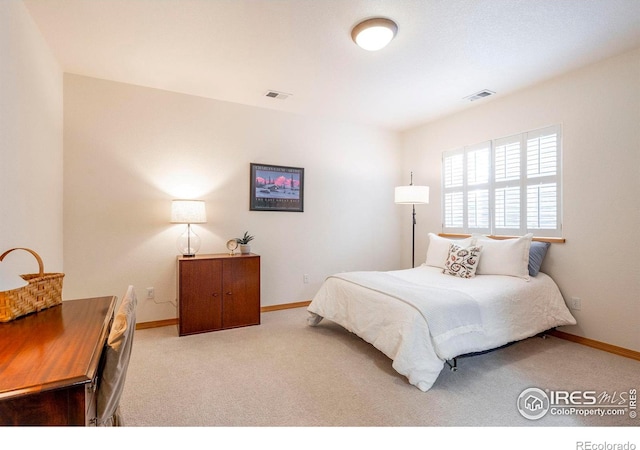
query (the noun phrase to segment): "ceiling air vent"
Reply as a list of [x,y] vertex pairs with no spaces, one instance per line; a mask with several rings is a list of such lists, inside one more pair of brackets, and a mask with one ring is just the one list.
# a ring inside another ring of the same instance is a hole
[[496,93],[494,92],[486,89],[481,91],[480,91],[464,98],[465,100],[474,101],[478,99],[484,98],[492,95]]
[[265,93],[266,98],[267,97],[283,100],[287,98],[293,94],[291,94],[270,90]]

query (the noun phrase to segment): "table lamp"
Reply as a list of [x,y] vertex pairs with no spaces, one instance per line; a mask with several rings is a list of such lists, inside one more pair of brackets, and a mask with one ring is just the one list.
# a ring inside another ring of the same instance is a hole
[[202,223],[206,223],[206,214],[204,201],[198,200],[172,200],[171,223],[187,224],[187,228],[183,234],[179,237],[177,243],[178,249],[184,257],[194,257],[200,246],[200,238],[191,228],[191,224]]

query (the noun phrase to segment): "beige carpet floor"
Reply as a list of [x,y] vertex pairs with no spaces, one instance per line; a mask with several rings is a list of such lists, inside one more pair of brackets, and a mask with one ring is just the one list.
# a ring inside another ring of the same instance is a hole
[[479,426],[522,427],[640,426],[640,419],[631,419],[629,415],[608,417],[571,415],[553,416],[549,414],[536,422],[522,417],[515,406],[523,389],[533,387],[552,390],[587,390],[619,395],[640,388],[640,362],[553,337],[534,337],[488,353],[460,358],[457,371],[443,370],[431,391],[421,392],[393,370],[389,359],[375,348],[332,322],[324,320],[318,328],[306,325],[306,308],[262,313],[262,325],[183,337],[179,337],[175,326],[136,331],[131,360],[121,404],[125,425],[135,427],[399,427],[475,427]]

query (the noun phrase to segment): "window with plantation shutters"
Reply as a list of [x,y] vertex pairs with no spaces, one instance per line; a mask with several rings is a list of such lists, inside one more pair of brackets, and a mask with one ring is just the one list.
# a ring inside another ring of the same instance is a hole
[[554,126],[494,140],[443,153],[442,178],[443,231],[447,233],[478,233],[500,235],[521,235],[531,232],[536,236],[561,237],[561,126]]
[[451,153],[444,161],[443,166],[443,177],[445,189],[444,191],[444,210],[443,215],[446,226],[450,228],[462,228],[464,216],[463,187],[463,167],[464,153],[460,152]]

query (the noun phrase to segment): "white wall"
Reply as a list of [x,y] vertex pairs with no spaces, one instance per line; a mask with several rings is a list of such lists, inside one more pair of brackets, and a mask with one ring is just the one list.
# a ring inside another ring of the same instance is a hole
[[[0,1],[0,218],[0,252],[15,247],[27,247],[36,251],[42,258],[46,272],[63,272],[62,163],[62,123],[63,113],[62,72],[22,2],[15,0]],[[14,252],[6,258],[2,264],[19,273],[36,273],[38,268],[35,258],[25,252]]]
[[[64,149],[65,298],[112,294],[121,296],[128,284],[135,284],[140,301],[139,322],[174,318],[176,241],[185,226],[168,223],[172,198],[194,198],[206,200],[208,224],[193,226],[202,239],[201,253],[226,253],[225,242],[247,231],[256,236],[251,249],[262,256],[262,306],[310,300],[326,276],[339,271],[362,269],[383,270],[395,268],[401,263],[397,250],[399,225],[392,193],[399,176],[399,143],[397,134],[366,127],[316,119],[74,75],[65,75]],[[305,168],[304,213],[249,211],[249,164],[253,162]],[[156,301],[145,299],[145,287],[155,287]],[[310,275],[310,284],[303,284],[303,274]]]
[[440,171],[441,155],[443,151],[558,123],[563,125],[564,226],[563,231],[566,243],[552,245],[542,269],[557,281],[565,298],[578,297],[582,299],[582,309],[574,312],[579,325],[562,328],[567,332],[630,349],[640,351],[640,266],[635,255],[640,242],[640,50],[631,52],[508,96],[489,99],[466,111],[408,131],[403,135],[404,167],[422,173],[424,183],[431,186],[431,202],[428,213],[417,216],[423,223],[417,246],[424,261],[427,244],[426,233],[441,231]]

